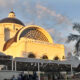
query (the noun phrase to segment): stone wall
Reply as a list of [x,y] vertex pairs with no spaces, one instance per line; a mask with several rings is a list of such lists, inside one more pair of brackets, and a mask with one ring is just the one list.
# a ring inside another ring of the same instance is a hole
[[0,80],[9,79],[10,79],[14,74],[17,79],[17,76],[22,72],[18,71],[0,71]]

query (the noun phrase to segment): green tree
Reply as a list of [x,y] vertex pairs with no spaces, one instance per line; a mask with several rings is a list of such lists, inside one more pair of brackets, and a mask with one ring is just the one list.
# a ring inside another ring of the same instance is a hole
[[[78,51],[80,40],[80,35],[77,34],[74,34],[70,33],[70,35],[68,37],[67,41],[68,43],[72,41],[77,41],[75,45],[76,51],[77,53]],[[73,25],[73,30],[79,31],[77,32],[80,34],[80,24],[76,23]]]

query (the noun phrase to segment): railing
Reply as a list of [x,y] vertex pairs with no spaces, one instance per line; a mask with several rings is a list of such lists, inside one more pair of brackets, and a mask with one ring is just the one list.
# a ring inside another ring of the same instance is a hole
[[[58,80],[80,80],[80,78],[75,78],[77,79],[55,79]],[[10,79],[3,79],[6,80],[12,80]],[[18,80],[17,78],[16,80]]]
[[55,79],[58,80],[80,80],[80,78],[74,78],[76,79],[69,78],[71,79]]

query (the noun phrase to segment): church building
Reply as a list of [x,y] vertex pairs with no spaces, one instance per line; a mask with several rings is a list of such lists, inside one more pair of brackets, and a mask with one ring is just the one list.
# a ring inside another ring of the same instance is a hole
[[0,21],[0,52],[2,52],[6,54],[6,55],[10,55],[14,57],[27,57],[31,51],[35,56],[36,54],[36,58],[40,58],[44,55],[48,56],[49,59],[53,59],[57,56],[61,61],[65,55],[64,49],[64,45],[60,44],[55,44],[53,41],[53,40],[50,35],[46,30],[39,26],[35,25],[31,25],[25,26],[23,22],[22,22],[18,19],[16,17],[14,12],[13,11],[9,13],[8,17],[1,20]]

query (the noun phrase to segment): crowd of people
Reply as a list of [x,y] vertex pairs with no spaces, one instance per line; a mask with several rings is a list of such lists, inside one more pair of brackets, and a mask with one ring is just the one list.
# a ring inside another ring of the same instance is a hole
[[33,75],[29,74],[30,75],[22,73],[18,75],[17,79],[14,74],[11,78],[12,79],[3,79],[6,80],[38,80],[38,76],[37,76],[36,72],[33,72]]
[[[26,73],[22,72],[18,76],[13,75],[10,79],[4,79],[4,80],[40,80],[38,79],[38,76],[36,72],[33,72],[33,74],[26,74]],[[47,79],[47,80],[65,80],[65,78],[64,78],[65,76],[63,76],[59,72],[57,73],[57,72],[53,73],[51,75],[49,73],[47,74],[46,73],[43,75],[40,76],[41,80],[44,80]],[[46,74],[46,75],[45,74]]]

